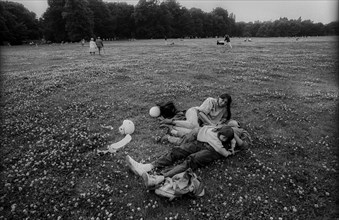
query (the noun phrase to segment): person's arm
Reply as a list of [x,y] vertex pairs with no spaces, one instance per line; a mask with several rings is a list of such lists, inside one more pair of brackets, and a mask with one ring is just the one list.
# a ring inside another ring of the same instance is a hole
[[241,147],[247,148],[248,147],[248,143],[245,141],[244,141],[241,139],[239,137],[235,132],[234,134],[234,138],[238,146]]
[[216,124],[219,125],[224,125],[222,124],[226,125],[228,123],[225,123],[229,121],[225,118],[223,118],[220,120],[221,121]]
[[214,149],[220,154],[225,157],[227,157],[233,154],[232,153],[232,152],[229,151],[224,148],[223,144],[219,141],[215,143],[215,145]]
[[219,148],[217,151],[218,153],[225,157],[227,157],[233,154],[229,151],[228,151],[224,148]]
[[231,141],[231,149],[230,150],[233,155],[235,154],[235,150],[234,150],[236,146],[236,140],[233,138]]
[[203,121],[203,124],[208,125],[213,125],[213,123],[212,123],[204,112],[199,111],[198,113],[198,117]]

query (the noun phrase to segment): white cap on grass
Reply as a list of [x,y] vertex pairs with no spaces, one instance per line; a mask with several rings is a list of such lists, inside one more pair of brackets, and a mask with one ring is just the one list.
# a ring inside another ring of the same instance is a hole
[[120,135],[121,134],[131,134],[135,131],[135,127],[134,123],[130,120],[124,120],[122,125],[119,128]]

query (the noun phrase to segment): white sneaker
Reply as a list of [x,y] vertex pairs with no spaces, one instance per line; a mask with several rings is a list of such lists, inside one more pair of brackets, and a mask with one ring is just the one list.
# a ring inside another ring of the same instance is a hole
[[145,171],[142,175],[142,177],[144,181],[144,183],[147,189],[153,189],[162,182],[163,182],[165,178],[163,177],[165,176],[154,175],[150,175],[146,172]]
[[144,172],[148,172],[151,171],[151,167],[141,163],[139,163],[134,160],[128,155],[126,157],[126,162],[130,169],[137,175],[141,176]]

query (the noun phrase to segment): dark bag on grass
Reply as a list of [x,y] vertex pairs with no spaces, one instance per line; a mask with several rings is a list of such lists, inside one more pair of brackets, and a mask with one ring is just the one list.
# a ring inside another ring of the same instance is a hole
[[159,106],[160,110],[160,115],[164,117],[165,118],[172,118],[176,115],[178,111],[176,107],[173,102],[174,101],[170,101],[166,102],[163,102],[156,105]]

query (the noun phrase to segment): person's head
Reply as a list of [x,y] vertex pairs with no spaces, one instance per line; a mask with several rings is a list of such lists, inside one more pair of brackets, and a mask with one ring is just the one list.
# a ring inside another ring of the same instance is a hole
[[227,110],[226,114],[228,114],[222,117],[227,119],[225,120],[230,120],[231,116],[231,111],[230,106],[232,102],[232,99],[230,95],[226,93],[223,94],[218,97],[218,102],[217,100],[219,107],[226,107]]
[[229,143],[234,137],[234,133],[233,129],[229,126],[224,126],[220,128],[219,127],[217,131],[218,135],[218,139],[224,144],[222,145]]
[[225,107],[231,104],[232,100],[231,96],[229,94],[225,93],[221,95],[218,98],[218,105],[221,107]]
[[95,38],[91,38],[91,41],[95,40],[93,39]]
[[97,38],[100,39],[100,37]]

